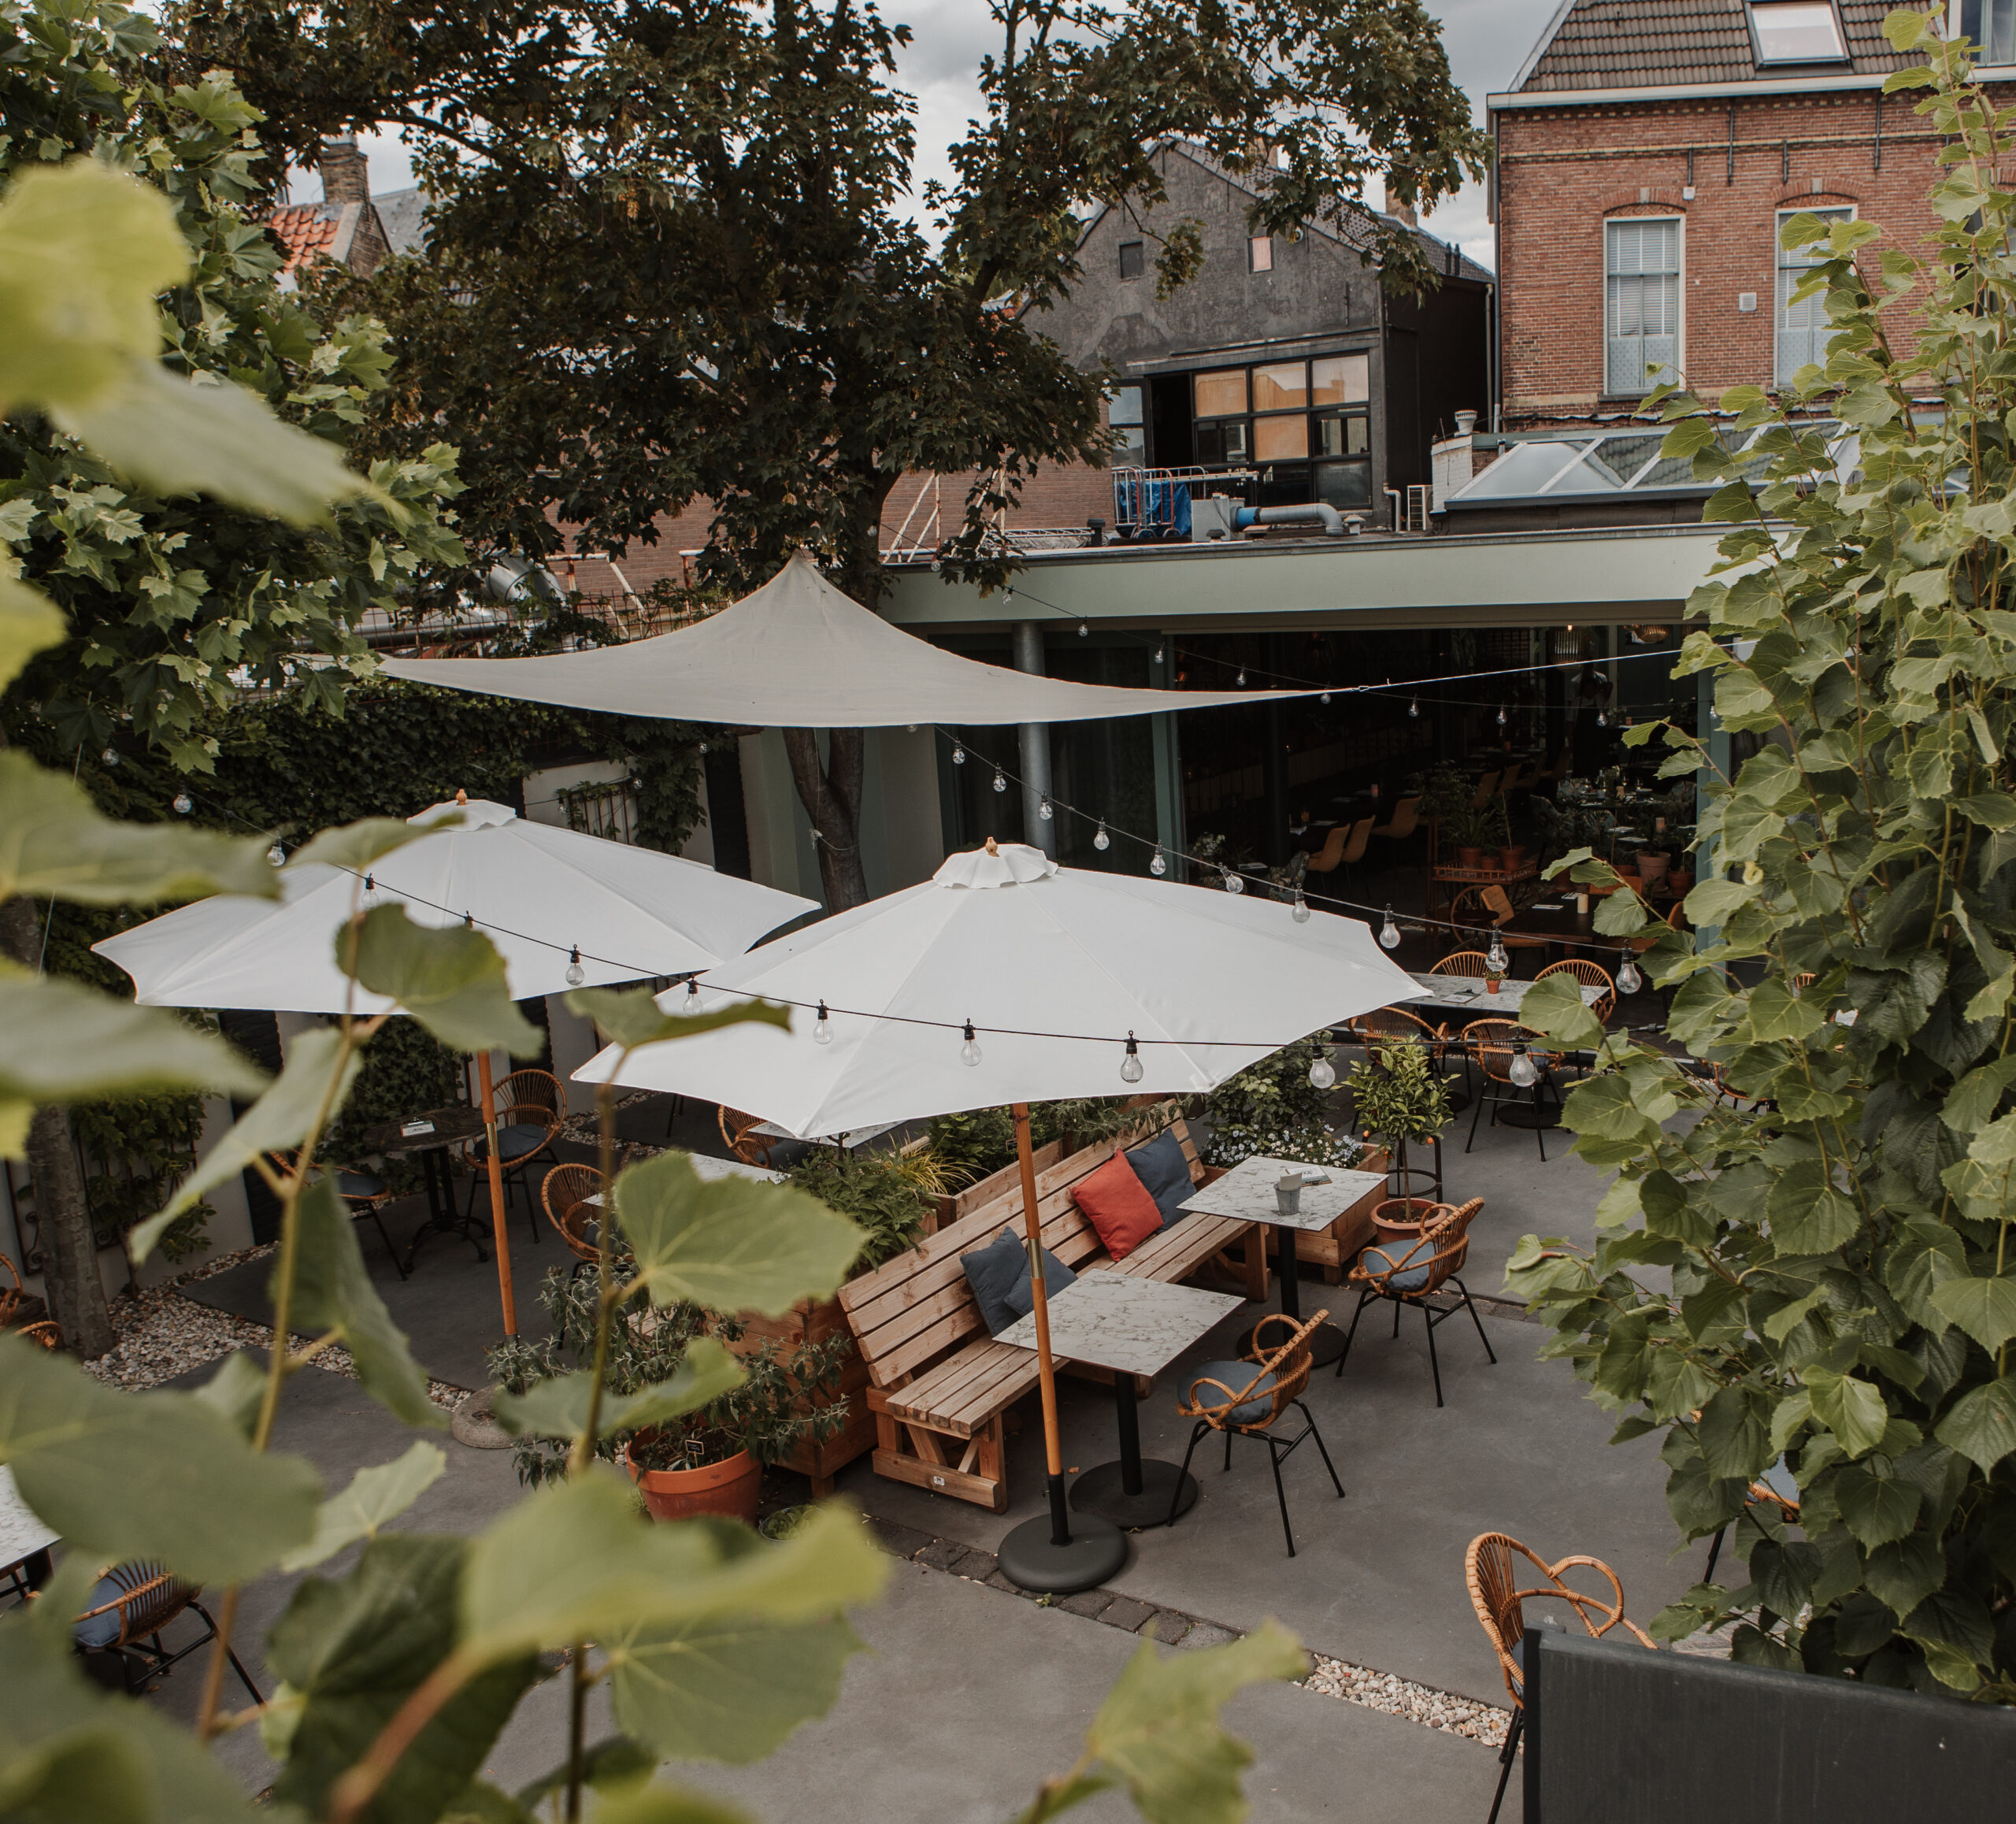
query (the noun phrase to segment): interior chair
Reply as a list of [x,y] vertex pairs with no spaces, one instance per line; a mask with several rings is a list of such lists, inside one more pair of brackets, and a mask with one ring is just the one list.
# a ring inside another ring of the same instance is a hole
[[[1624,1600],[1618,1577],[1603,1560],[1585,1555],[1571,1555],[1549,1566],[1521,1542],[1502,1533],[1485,1533],[1473,1540],[1465,1553],[1466,1581],[1473,1607],[1496,1655],[1512,1704],[1512,1720],[1500,1757],[1502,1769],[1488,1824],[1495,1824],[1522,1730],[1525,1621],[1522,1603],[1529,1598],[1556,1600],[1573,1611],[1592,1638],[1620,1626],[1647,1649],[1655,1649],[1651,1638],[1623,1615]],[[1564,1573],[1575,1567],[1585,1567],[1599,1574],[1610,1585],[1610,1600],[1577,1591],[1564,1581]],[[1518,1587],[1529,1565],[1539,1580],[1526,1588]]]
[[[381,1211],[394,1196],[391,1186],[380,1175],[359,1166],[338,1166],[332,1172],[337,1195],[356,1225],[370,1220],[402,1281],[409,1276],[406,1266],[384,1227]],[[291,1175],[296,1169],[295,1158],[276,1151],[268,1155],[282,1173]],[[318,1163],[310,1168],[309,1182],[319,1182],[329,1170]]]
[[1365,855],[1376,819],[1369,814],[1347,828],[1342,825],[1334,828],[1321,854],[1310,859],[1306,873],[1330,873],[1341,868],[1348,884],[1353,867]]
[[[1544,1163],[1544,1129],[1539,1118],[1546,1092],[1553,1090],[1557,1104],[1560,1098],[1552,1076],[1553,1055],[1544,1049],[1543,1036],[1509,1019],[1487,1018],[1469,1023],[1459,1034],[1479,1069],[1480,1081],[1466,1152],[1472,1151],[1478,1119],[1486,1105],[1492,1107],[1493,1128],[1497,1125],[1497,1106],[1529,1101],[1536,1113],[1535,1131],[1541,1160]],[[1510,1076],[1511,1067],[1520,1052],[1524,1051],[1539,1072],[1531,1088],[1521,1087]]]
[[569,1279],[585,1270],[595,1270],[599,1263],[599,1237],[591,1238],[587,1233],[591,1225],[598,1225],[604,1212],[585,1200],[602,1191],[603,1181],[598,1166],[568,1162],[554,1166],[547,1172],[541,1187],[541,1199],[545,1212],[575,1259]]
[[1572,976],[1581,986],[1600,990],[1598,999],[1588,1003],[1591,1010],[1600,1022],[1607,1025],[1616,1008],[1617,993],[1614,981],[1610,973],[1592,960],[1574,956],[1540,969],[1537,980],[1562,975]]
[[[1750,1483],[1746,1498],[1746,1507],[1762,1509],[1781,1526],[1799,1524],[1800,1504],[1796,1482],[1782,1455],[1758,1479]],[[1702,1581],[1712,1582],[1718,1559],[1727,1532],[1726,1526],[1718,1530],[1712,1540]]]
[[[117,1655],[127,1692],[134,1694],[217,1638],[216,1621],[198,1600],[201,1589],[178,1579],[156,1562],[140,1560],[113,1566],[104,1573],[87,1599],[92,1606],[74,1620],[73,1638],[78,1650]],[[193,1611],[205,1625],[205,1632],[194,1640],[172,1651],[164,1645],[161,1632],[186,1611]],[[256,1706],[265,1701],[235,1651],[227,1648],[230,1664]]]
[[754,1131],[762,1124],[762,1118],[724,1106],[718,1110],[717,1120],[721,1135],[732,1156],[745,1163],[769,1168],[775,1142],[771,1137]]
[[[508,1207],[514,1191],[523,1189],[533,1244],[540,1240],[529,1173],[535,1163],[558,1163],[550,1148],[565,1123],[566,1110],[564,1090],[557,1076],[544,1070],[525,1069],[513,1072],[497,1084],[494,1092],[498,1161]],[[468,1155],[473,1166],[484,1166],[488,1158],[487,1140],[480,1136],[471,1144]],[[473,1172],[464,1214],[472,1215],[478,1186],[485,1181],[485,1173]]]
[[1502,773],[1501,769],[1486,773],[1480,779],[1471,801],[1473,808],[1481,808],[1496,792]]
[[1403,842],[1414,834],[1419,825],[1418,812],[1422,795],[1418,792],[1404,796],[1399,800],[1389,821],[1384,824],[1375,824],[1370,833],[1374,837]]
[[1304,873],[1329,873],[1333,871],[1342,860],[1344,850],[1352,834],[1351,825],[1339,823],[1332,826],[1321,849],[1310,855]]
[[[1365,1304],[1376,1298],[1394,1304],[1394,1337],[1398,1338],[1402,1308],[1412,1304],[1423,1311],[1437,1407],[1444,1405],[1434,1334],[1438,1325],[1458,1310],[1468,1311],[1492,1365],[1496,1357],[1458,1271],[1466,1259],[1468,1229],[1483,1207],[1483,1199],[1474,1199],[1460,1207],[1436,1205],[1423,1222],[1419,1236],[1373,1243],[1362,1250],[1347,1281],[1360,1288],[1359,1301],[1337,1364],[1336,1375],[1341,1377]],[[1426,1301],[1447,1285],[1454,1285],[1461,1303],[1440,1310]]]
[[[1225,1471],[1230,1470],[1233,1436],[1257,1438],[1269,1449],[1288,1556],[1296,1555],[1280,1466],[1303,1441],[1314,1437],[1340,1500],[1346,1495],[1313,1418],[1302,1398],[1311,1370],[1309,1337],[1329,1317],[1326,1310],[1300,1322],[1273,1312],[1256,1323],[1244,1358],[1204,1362],[1190,1377],[1187,1392],[1178,1397],[1178,1412],[1195,1422],[1182,1470],[1176,1483],[1168,1524],[1173,1526],[1190,1461],[1199,1442],[1209,1430],[1221,1432],[1225,1438]],[[1305,1424],[1292,1439],[1278,1437],[1274,1428],[1292,1406],[1300,1411]],[[1265,1339],[1269,1326],[1279,1326],[1283,1335],[1270,1346]]]

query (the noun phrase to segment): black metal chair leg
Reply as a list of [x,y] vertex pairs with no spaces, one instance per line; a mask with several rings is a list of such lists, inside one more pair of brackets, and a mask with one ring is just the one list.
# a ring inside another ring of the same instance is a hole
[[232,1668],[248,1692],[255,1705],[262,1705],[265,1700],[241,1662],[235,1649],[228,1649],[228,1655]]
[[378,1209],[372,1206],[368,1212],[402,1281],[406,1280],[408,1276],[405,1267],[390,1241],[389,1236],[384,1229]]
[[1393,1340],[1397,1340],[1399,1330],[1403,1307],[1401,1299],[1393,1299],[1394,1311],[1393,1328],[1392,1334]]
[[1480,1118],[1487,1101],[1495,1099],[1488,1096],[1490,1082],[1488,1073],[1484,1071],[1473,1108],[1472,1125],[1465,1148],[1466,1155],[1472,1151]]
[[1188,1466],[1198,1443],[1210,1427],[1206,1422],[1199,1420],[1194,1425],[1192,1433],[1180,1474],[1174,1484],[1170,1511],[1166,1524],[1173,1526],[1177,1518],[1181,1495],[1188,1474]]
[[1269,1435],[1264,1439],[1268,1446],[1287,1545],[1288,1555],[1292,1558],[1296,1555],[1283,1484],[1280,1471],[1280,1453],[1275,1440]]
[[1484,1347],[1490,1362],[1495,1366],[1496,1359],[1487,1333],[1484,1331],[1480,1317],[1462,1281],[1452,1275],[1451,1282],[1456,1285]]
[[1508,1783],[1523,1725],[1523,1708],[1515,1709],[1505,1744],[1500,1753],[1501,1772],[1487,1824],[1495,1824]]
[[1712,1541],[1703,1579],[1703,1582],[1712,1582],[1719,1553],[1723,1544],[1726,1532],[1726,1527],[1718,1529]]
[[1545,1163],[1544,1109],[1542,1095],[1544,1077],[1536,1082],[1533,1087],[1533,1107],[1535,1117],[1535,1129],[1541,1162]]
[[1346,1361],[1348,1358],[1358,1321],[1371,1293],[1368,1289],[1362,1289],[1359,1300],[1345,1338],[1343,1347],[1338,1359],[1334,1377],[1341,1377]]
[[1435,1339],[1435,1317],[1429,1306],[1424,1302],[1420,1307],[1423,1310],[1432,1366],[1437,1407],[1443,1407],[1444,1402],[1440,1381],[1439,1361]]
[[1293,1402],[1302,1412],[1310,1433],[1315,1441],[1340,1498],[1344,1498],[1346,1492],[1342,1485],[1313,1417],[1304,1403],[1299,1400]]
[[1229,1472],[1232,1463],[1232,1434],[1228,1427],[1224,1433],[1225,1444],[1224,1461],[1221,1474]]

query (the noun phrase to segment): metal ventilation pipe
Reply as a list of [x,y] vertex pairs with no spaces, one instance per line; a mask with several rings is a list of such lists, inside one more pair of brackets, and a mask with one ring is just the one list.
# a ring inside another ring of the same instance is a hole
[[1319,502],[1258,509],[1240,509],[1236,514],[1237,527],[1242,530],[1254,525],[1284,525],[1313,521],[1319,524],[1326,535],[1342,536],[1346,530],[1343,517],[1337,510],[1327,504]]

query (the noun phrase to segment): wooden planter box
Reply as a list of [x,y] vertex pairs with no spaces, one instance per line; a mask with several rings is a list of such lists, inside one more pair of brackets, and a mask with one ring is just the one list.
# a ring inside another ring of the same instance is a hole
[[800,1405],[805,1411],[845,1402],[849,1413],[843,1428],[822,1444],[803,1439],[779,1464],[809,1477],[815,1500],[830,1496],[838,1471],[873,1447],[876,1437],[874,1418],[867,1405],[868,1371],[854,1346],[850,1329],[836,1298],[822,1301],[802,1301],[782,1317],[773,1318],[747,1312],[741,1317],[747,1329],[739,1349],[753,1351],[765,1340],[774,1340],[783,1351],[791,1351],[806,1344],[823,1343],[836,1336],[847,1340],[850,1347],[835,1388],[803,1396]]

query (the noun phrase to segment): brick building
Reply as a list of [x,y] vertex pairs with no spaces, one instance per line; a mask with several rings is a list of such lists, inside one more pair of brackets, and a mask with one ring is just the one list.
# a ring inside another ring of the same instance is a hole
[[382,218],[369,193],[368,160],[353,137],[324,140],[317,163],[324,193],[321,202],[283,205],[272,210],[266,224],[287,254],[281,283],[287,286],[296,272],[313,261],[328,260],[368,277],[394,250]]
[[[1805,362],[1824,360],[1827,319],[1819,299],[1792,304],[1803,261],[1778,247],[1780,224],[1799,210],[1875,220],[1896,244],[1914,251],[1935,221],[1927,198],[1941,139],[1914,110],[1912,95],[1882,95],[1884,77],[1918,60],[1896,54],[1881,31],[1891,0],[1566,0],[1506,91],[1488,98],[1498,154],[1492,201],[1500,264],[1499,427],[1508,431],[1623,420],[1661,376],[1676,374],[1705,399],[1737,384],[1782,384]],[[2010,64],[2013,0],[1963,0],[1953,24]]]

